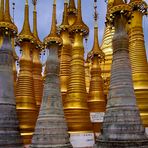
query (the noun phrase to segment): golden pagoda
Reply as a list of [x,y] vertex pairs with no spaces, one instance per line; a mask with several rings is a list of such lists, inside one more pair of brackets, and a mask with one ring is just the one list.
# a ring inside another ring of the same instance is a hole
[[132,75],[134,84],[134,88],[137,100],[143,122],[146,128],[148,128],[148,69],[146,52],[144,39],[143,28],[142,23],[143,25],[143,15],[145,14],[147,5],[144,1],[140,0],[131,0],[129,4],[132,8],[133,9],[131,23],[129,27],[129,51],[132,68]]
[[33,48],[32,52],[33,66],[33,77],[34,91],[35,99],[38,112],[41,104],[43,89],[43,80],[41,72],[42,74],[42,65],[40,59],[40,54],[43,48],[43,45],[38,36],[37,25],[37,15],[36,6],[37,0],[33,0],[34,9],[33,14],[33,34],[36,39],[36,43],[34,47]]
[[60,74],[61,90],[63,102],[65,100],[67,91],[68,81],[70,74],[70,69],[71,53],[72,48],[71,44],[71,40],[70,40],[68,28],[69,28],[68,18],[68,14],[67,10],[68,6],[67,0],[65,0],[64,5],[63,20],[61,25],[60,26],[60,34],[63,41],[63,45],[61,50],[60,65]]
[[[105,97],[107,97],[110,81],[110,74],[111,70],[112,58],[113,51],[112,46],[112,41],[115,29],[114,31],[114,27],[110,27],[112,26],[106,24],[106,25],[104,33],[102,42],[101,46],[101,50],[105,53],[105,63],[102,62],[101,66],[103,79],[104,79],[104,91]],[[107,10],[108,12],[110,8],[113,4],[113,1],[115,0],[108,0]]]
[[[78,3],[77,18],[74,24],[69,28],[69,32],[73,34],[74,34],[74,41],[72,49],[72,59],[70,65],[70,76],[68,86],[67,96],[65,100],[64,101],[64,106],[65,116],[67,120],[69,133],[70,133],[70,137],[73,147],[86,147],[93,146],[94,140],[94,135],[92,130],[92,126],[90,120],[87,102],[87,98],[85,80],[84,56],[84,52],[83,37],[87,35],[89,31],[88,27],[85,25],[82,19],[81,8],[81,0],[78,0]],[[88,139],[92,139],[89,142]],[[82,138],[81,140],[78,138]]]
[[[97,2],[96,0],[94,4],[95,12],[94,17],[95,21],[94,30],[94,42],[93,47],[91,53],[91,64],[92,62],[91,71],[91,76],[89,92],[88,96],[88,100],[87,100],[90,113],[90,115],[91,121],[93,125],[93,129],[96,137],[98,136],[101,130],[101,128],[105,111],[106,104],[106,100],[104,95],[103,86],[103,79],[101,75],[101,69],[100,64],[103,60],[104,62],[105,55],[102,51],[99,46],[98,37],[98,24],[97,19],[98,17],[96,1]],[[97,119],[96,117],[97,115]]]
[[16,104],[17,110],[20,126],[20,130],[24,145],[28,145],[31,144],[31,140],[34,130],[36,120],[37,116],[37,112],[35,99],[33,81],[33,77],[32,68],[33,64],[31,56],[31,51],[34,44],[36,40],[32,33],[30,29],[29,20],[29,11],[28,0],[26,0],[25,7],[24,24],[22,30],[19,35],[17,41],[22,50],[22,55],[20,59],[20,69],[17,82],[16,91]]

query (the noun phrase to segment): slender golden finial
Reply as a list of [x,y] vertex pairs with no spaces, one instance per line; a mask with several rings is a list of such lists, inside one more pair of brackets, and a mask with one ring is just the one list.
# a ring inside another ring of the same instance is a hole
[[4,17],[4,0],[0,0],[0,21],[3,21]]
[[68,2],[69,1],[65,0],[64,4],[64,8],[63,17],[62,23],[60,27],[60,28],[64,28],[63,29],[68,27],[69,26],[68,19],[68,11],[67,13],[68,9]]
[[54,0],[53,3],[53,7],[52,18],[52,22],[51,29],[50,33],[44,40],[45,45],[52,43],[56,43],[55,42],[59,45],[62,45],[62,40],[57,33],[56,18],[56,0]]
[[9,0],[6,0],[5,3],[5,10],[4,21],[7,22],[12,23],[10,13],[9,4]]
[[93,52],[93,55],[98,55],[102,60],[104,58],[104,54],[102,50],[100,48],[98,38],[98,19],[97,4],[97,0],[94,0],[94,42],[92,52],[93,50],[92,54]]
[[77,33],[77,31],[81,32],[83,36],[87,36],[89,32],[89,28],[87,26],[83,21],[82,17],[81,4],[81,0],[78,0],[77,3],[78,3],[77,16],[75,23],[69,28],[70,33],[71,32],[76,31]]
[[82,20],[82,16],[81,5],[81,0],[78,0],[78,4],[77,15],[77,21],[81,21]]
[[37,0],[32,0],[33,5],[34,5],[33,18],[33,33],[36,38],[39,39],[38,35],[37,26],[37,15],[36,8]]
[[[28,0],[26,0],[25,7],[24,18],[24,22],[22,30],[19,35],[20,36],[23,38],[29,37],[30,36],[31,37],[32,37],[32,33],[30,28],[29,19],[29,11]],[[27,35],[27,36],[26,37],[26,35]],[[29,35],[29,36],[28,36],[28,35]]]
[[67,9],[72,9],[70,10],[76,9],[75,2],[75,0],[69,0],[69,8]]
[[53,7],[52,20],[51,30],[50,34],[54,34],[54,36],[57,32],[56,21],[56,0],[54,0],[53,3]]

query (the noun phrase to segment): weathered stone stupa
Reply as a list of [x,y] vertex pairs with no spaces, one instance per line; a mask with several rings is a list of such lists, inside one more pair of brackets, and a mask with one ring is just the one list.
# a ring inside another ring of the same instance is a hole
[[106,109],[106,113],[104,118],[103,129],[97,141],[96,147],[99,148],[148,148],[148,138],[145,133],[145,130],[142,124],[138,108],[136,104],[136,99],[134,91],[132,77],[131,66],[129,58],[129,52],[128,48],[129,42],[128,36],[125,28],[131,12],[131,7],[125,3],[121,0],[115,0],[111,9],[108,16],[109,22],[113,23],[115,27],[115,33],[113,39],[113,60],[111,72],[111,80],[108,98],[108,101]]
[[50,34],[45,38],[45,44],[49,50],[49,55],[46,62],[46,75],[44,84],[43,97],[41,106],[39,114],[36,125],[35,132],[33,136],[32,143],[32,147],[35,148],[70,148],[72,147],[69,141],[69,135],[68,135],[66,122],[64,116],[60,87],[59,72],[60,68],[58,56],[58,50],[59,48],[62,44],[62,39],[58,36],[57,32],[56,23],[56,1],[54,0],[53,9],[52,23],[51,30]]
[[9,9],[9,0],[5,0],[5,10],[4,7],[4,0],[0,0],[0,33],[2,46],[0,48],[0,148],[22,148],[22,144],[21,137],[19,131],[19,127],[18,120],[16,112],[16,107],[14,91],[13,66],[13,51],[11,43],[12,38],[14,38],[17,32],[17,28],[14,23],[12,23],[10,14]]

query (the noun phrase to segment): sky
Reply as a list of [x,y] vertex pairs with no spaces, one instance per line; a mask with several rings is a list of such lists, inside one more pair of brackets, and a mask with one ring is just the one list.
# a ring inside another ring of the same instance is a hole
[[[51,22],[52,10],[52,6],[53,0],[37,0],[37,5],[38,25],[38,31],[40,39],[42,40],[49,34],[50,30]],[[88,51],[90,51],[92,49],[93,43],[93,28],[94,24],[93,17],[94,10],[93,9],[93,4],[94,0],[82,0],[82,11],[83,21],[86,23],[90,30],[89,34],[88,43],[84,43],[85,49],[85,58]],[[24,10],[25,0],[10,0],[11,17],[12,15],[13,17],[12,5],[13,1],[15,3],[14,20],[16,25],[17,25],[19,32],[21,31],[23,25],[24,17]],[[101,46],[101,44],[104,31],[105,23],[106,10],[107,4],[106,6],[105,0],[98,0],[97,4],[98,8],[99,20],[98,18],[99,32],[99,40]],[[64,4],[64,0],[57,0],[57,23],[60,24],[62,20],[63,8]],[[143,20],[144,33],[146,46],[147,52],[147,58],[148,56],[148,17],[145,16]],[[30,16],[29,16],[31,28],[32,30],[33,18],[33,7],[32,0],[28,0],[29,2],[29,10]],[[148,0],[144,0],[147,2],[148,4]],[[77,0],[75,0],[76,2],[77,4]]]

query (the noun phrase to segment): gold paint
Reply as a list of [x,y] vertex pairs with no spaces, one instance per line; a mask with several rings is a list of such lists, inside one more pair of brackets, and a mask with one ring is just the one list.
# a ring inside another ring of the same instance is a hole
[[[130,27],[129,25],[129,51],[132,68],[132,73],[134,85],[135,94],[136,94],[137,101],[140,111],[142,119],[143,122],[145,127],[148,127],[148,69],[146,53],[144,38],[142,23],[143,25],[143,15],[141,11],[135,10],[134,10],[132,14],[133,18],[132,16]],[[136,5],[137,6],[143,3],[141,0],[131,0],[130,5],[132,6]]]
[[[0,28],[4,28],[5,29],[1,32],[1,36],[3,33],[7,34],[9,33],[12,37],[16,36],[18,30],[17,29],[16,25],[13,23],[12,22],[10,14],[9,5],[9,0],[6,0],[5,3],[5,12],[4,9],[4,0],[1,0],[0,3]],[[0,41],[0,45],[2,41],[2,40],[1,38]]]
[[34,89],[33,82],[33,61],[31,55],[32,48],[36,45],[36,40],[32,33],[30,29],[29,18],[29,10],[27,0],[25,6],[25,11],[24,24],[22,30],[17,39],[20,46],[22,50],[22,55],[20,61],[20,71],[18,77],[16,89],[16,105],[18,116],[20,126],[20,130],[22,137],[23,143],[26,144],[24,145],[31,144],[31,141],[35,126],[37,115],[37,110],[36,106]]
[[26,144],[31,144],[31,140],[34,130],[36,120],[37,116],[36,104],[35,102],[33,84],[32,65],[31,53],[29,52],[31,52],[30,47],[31,49],[31,43],[27,42],[24,41],[21,45],[22,51],[22,56],[20,60],[20,71],[18,77],[16,89],[16,105],[18,116],[20,126],[20,130],[22,137],[23,143]]
[[60,24],[61,32],[61,37],[63,41],[63,45],[61,50],[60,65],[60,74],[61,90],[63,103],[66,98],[67,89],[68,85],[68,82],[70,74],[70,69],[71,53],[72,48],[71,43],[71,41],[69,37],[68,26],[69,28],[68,18],[67,9],[67,5],[68,5],[65,1],[64,5],[63,20],[61,26]]
[[25,7],[24,18],[24,22],[22,30],[19,35],[19,40],[28,39],[32,41],[34,41],[34,37],[31,31],[29,21],[29,7],[27,1],[26,2]]
[[[92,64],[90,73],[91,73],[90,87],[88,96],[88,100],[87,100],[90,113],[93,112],[105,112],[106,102],[105,95],[104,97],[103,84],[103,79],[101,75],[101,69],[100,64],[103,60],[104,62],[105,55],[102,51],[99,46],[98,35],[98,31],[97,18],[95,18],[94,35],[94,42],[93,47],[91,53],[91,62]],[[93,123],[92,122],[93,126],[94,133],[100,133],[101,131],[102,122],[98,122],[100,123]],[[95,16],[98,14],[94,15]]]
[[79,132],[83,131],[92,132],[92,126],[90,120],[87,102],[86,98],[87,96],[86,92],[85,77],[84,59],[84,55],[83,36],[84,36],[88,34],[89,30],[88,28],[84,23],[81,16],[81,0],[78,0],[78,14],[77,19],[73,25],[69,28],[69,31],[74,34],[74,43],[72,49],[72,59],[70,65],[70,76],[68,86],[67,96],[65,100],[64,101],[64,106],[65,116],[68,124],[68,128],[69,132]]

